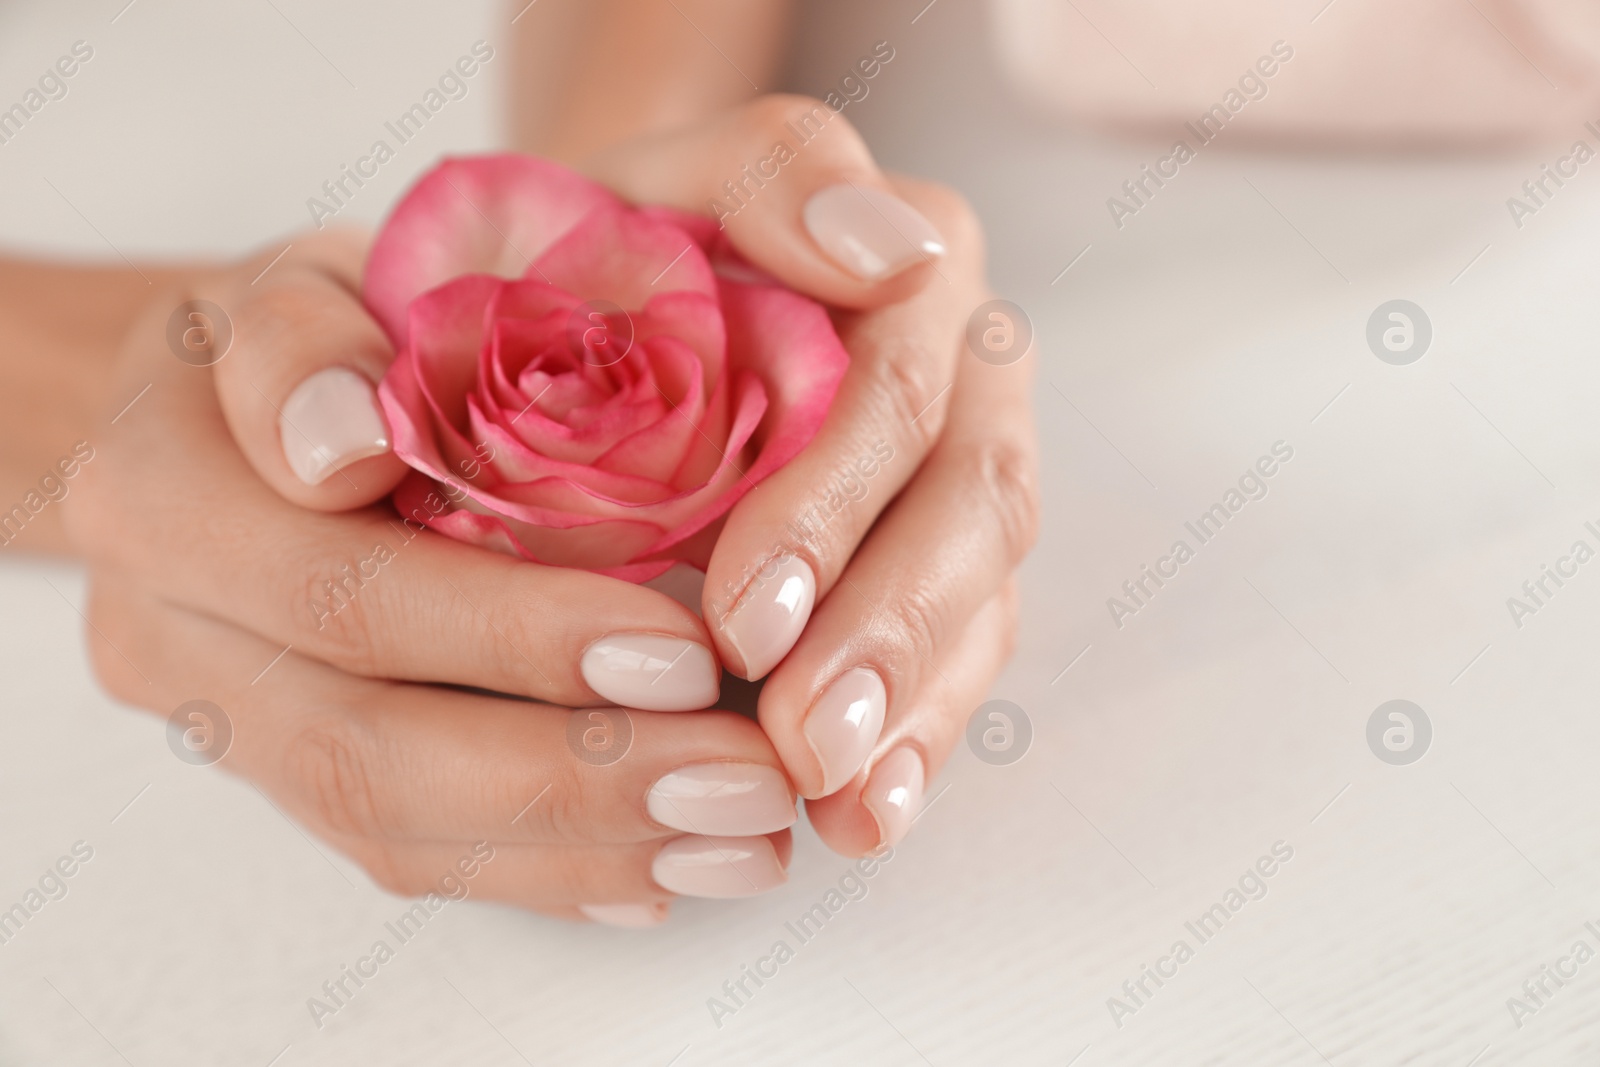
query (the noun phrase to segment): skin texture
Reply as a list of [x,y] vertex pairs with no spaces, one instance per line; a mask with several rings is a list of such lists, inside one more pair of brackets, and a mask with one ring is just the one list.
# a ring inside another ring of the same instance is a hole
[[[76,442],[95,437],[94,416],[109,399],[105,372],[130,321],[158,285],[170,285],[185,272],[145,269],[149,280],[125,269],[68,267],[0,257],[0,415],[0,508],[7,509],[21,500]],[[3,551],[60,555],[70,553],[58,507],[45,507]]]
[[[883,175],[841,116],[786,169],[784,177],[727,222],[727,234],[753,261],[798,288],[854,309],[836,317],[853,362],[823,428],[805,452],[735,508],[718,541],[708,574],[705,612],[725,661],[738,673],[741,661],[719,625],[722,590],[741,588],[778,545],[804,558],[817,577],[819,603],[800,641],[769,677],[759,712],[801,795],[821,799],[823,770],[801,734],[804,715],[832,679],[858,665],[876,669],[890,691],[884,734],[861,774],[809,811],[824,840],[850,855],[879,843],[859,796],[874,765],[901,743],[916,750],[931,781],[988,682],[968,702],[943,665],[983,609],[997,622],[997,645],[1006,645],[1012,622],[1003,590],[1036,531],[1035,451],[1028,394],[1033,356],[1003,368],[982,363],[964,349],[963,332],[970,312],[989,297],[983,278],[981,232],[968,206],[948,189]],[[699,130],[668,134],[589,162],[589,170],[628,196],[690,208],[708,189],[815,104],[802,97],[764,97]],[[873,286],[852,278],[830,263],[793,223],[808,195],[845,177],[895,191],[935,224],[950,245],[946,256]],[[894,451],[861,499],[833,516],[816,539],[796,542],[785,530],[819,504],[838,477],[881,441]]]
[[792,7],[790,0],[675,0],[670,5],[653,0],[542,0],[516,16],[512,89],[519,106],[512,120],[512,143],[521,149],[571,163],[638,136],[694,124],[733,107],[774,84]]
[[[488,840],[508,861],[480,886],[484,896],[571,918],[578,904],[667,901],[649,874],[655,851],[682,834],[649,817],[644,800],[653,781],[685,764],[729,760],[780,767],[756,723],[730,712],[630,713],[633,741],[625,757],[603,767],[580,761],[569,745],[567,708],[420,684],[451,679],[572,704],[597,703],[573,668],[577,644],[558,654],[548,642],[567,642],[571,626],[591,626],[610,596],[618,615],[637,627],[641,610],[694,634],[694,616],[658,593],[596,576],[532,567],[422,532],[407,541],[385,504],[322,515],[286,501],[255,476],[230,436],[213,370],[175,361],[164,345],[166,309],[196,295],[232,309],[243,355],[311,349],[320,330],[369,322],[351,292],[363,250],[360,240],[306,235],[266,289],[249,285],[265,258],[207,274],[155,301],[135,321],[111,371],[113,397],[151,388],[114,426],[107,421],[65,507],[70,537],[90,566],[89,646],[97,672],[113,696],[163,715],[200,692],[224,709],[234,727],[234,742],[220,766],[249,779],[281,808],[363,865],[381,885],[402,893],[425,892],[446,867],[434,861]],[[316,578],[370,541],[391,544],[395,556],[329,627],[301,607]],[[787,830],[771,834],[775,854],[787,857]],[[442,647],[449,634],[466,627],[459,645]],[[358,485],[370,474],[350,467]]]

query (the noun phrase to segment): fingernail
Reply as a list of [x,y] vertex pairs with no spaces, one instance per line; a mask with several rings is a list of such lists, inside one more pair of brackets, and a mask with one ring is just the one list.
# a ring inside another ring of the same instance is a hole
[[742,659],[745,679],[753,681],[762,678],[789,652],[806,624],[815,602],[816,582],[810,567],[797,556],[790,556],[774,565],[770,577],[764,568],[721,622],[722,631]]
[[660,925],[667,919],[669,913],[665,905],[630,904],[580,904],[577,909],[592,921],[606,925],[624,928],[645,928]]
[[886,706],[886,689],[878,673],[870,668],[858,667],[843,674],[830,685],[812,706],[803,723],[803,733],[823,769],[823,787],[817,796],[826,796],[838,790],[858,772],[877,741],[884,721]]
[[865,281],[875,281],[898,272],[926,258],[943,256],[946,250],[944,239],[931,222],[900,198],[886,191],[856,183],[847,182],[830,186],[812,195],[803,208],[803,222],[815,241],[836,262]]
[[705,646],[683,639],[655,634],[609,634],[588,647],[580,660],[580,671],[587,684],[604,698],[619,705],[640,710],[667,711],[693,710],[708,707],[718,700],[720,678],[715,659]]
[[905,837],[921,804],[924,786],[924,771],[921,759],[910,747],[901,747],[894,750],[875,767],[862,794],[863,802],[878,824],[881,845],[896,845]]
[[658,852],[652,866],[652,877],[664,889],[681,895],[708,898],[733,898],[757,895],[785,884],[787,876],[770,841],[762,836],[712,837],[693,835],[673,839]]
[[647,795],[647,809],[651,817],[663,825],[700,834],[738,836],[772,833],[792,825],[798,816],[785,776],[774,767],[742,762],[708,762],[681,767],[658,780]]
[[280,438],[286,461],[299,479],[307,485],[318,485],[338,470],[358,460],[390,451],[390,436],[371,381],[348,368],[336,367],[317,372],[301,382],[283,403],[279,419]]

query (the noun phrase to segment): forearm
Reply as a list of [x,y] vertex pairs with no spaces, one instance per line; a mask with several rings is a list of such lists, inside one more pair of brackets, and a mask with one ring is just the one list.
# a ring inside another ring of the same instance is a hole
[[517,148],[573,163],[623,140],[700,121],[758,93],[772,91],[781,64],[791,0],[546,0],[518,15],[510,103],[513,142]]
[[110,368],[127,326],[143,303],[184,276],[182,271],[66,266],[0,256],[0,552],[67,553],[60,511],[51,498],[70,491],[70,481],[61,478],[59,464],[80,441],[92,448],[111,398],[106,394]]

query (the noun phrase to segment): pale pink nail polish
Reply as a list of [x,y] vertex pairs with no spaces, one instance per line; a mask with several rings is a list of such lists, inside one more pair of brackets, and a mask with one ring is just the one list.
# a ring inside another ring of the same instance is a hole
[[282,404],[279,423],[280,439],[286,462],[298,478],[307,485],[320,484],[340,469],[361,459],[389,452],[392,442],[371,381],[349,368],[335,367],[319,371],[301,382]]
[[693,835],[673,839],[658,852],[652,866],[652,877],[664,889],[681,895],[708,898],[733,898],[751,896],[769,891],[785,883],[787,876],[769,839],[759,836],[735,837],[709,837]]
[[790,651],[808,620],[815,602],[816,580],[808,564],[796,555],[768,562],[721,622],[721,631],[743,660],[745,678],[752,681],[764,677]]
[[925,774],[921,758],[913,749],[903,746],[894,750],[874,767],[862,793],[862,801],[877,822],[880,833],[880,845],[896,846],[905,836],[920,807],[923,795]]
[[586,650],[580,660],[580,671],[585,681],[597,694],[623,707],[656,711],[679,711],[705,708],[717,702],[721,677],[715,659],[707,647],[681,638],[639,633],[623,633],[604,636]]
[[578,910],[592,921],[609,926],[636,929],[658,926],[666,921],[669,913],[666,905],[656,904],[578,904]]
[[824,188],[809,198],[802,211],[804,224],[813,238],[829,257],[864,281],[875,281],[894,274],[918,262],[944,255],[947,246],[937,229],[908,203],[889,192],[857,182],[845,182]]
[[793,825],[798,815],[786,777],[778,769],[765,765],[741,762],[709,762],[684,766],[660,778],[647,794],[648,815],[663,825],[704,835],[735,836],[767,834]]
[[878,673],[870,668],[858,667],[838,677],[815,702],[804,720],[802,731],[822,767],[824,778],[819,797],[833,793],[855,776],[878,740],[884,720],[886,707],[886,689]]

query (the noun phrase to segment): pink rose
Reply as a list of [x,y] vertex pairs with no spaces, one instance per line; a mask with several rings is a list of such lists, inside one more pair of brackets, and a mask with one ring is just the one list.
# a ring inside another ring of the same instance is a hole
[[714,221],[666,209],[630,207],[602,187],[555,163],[515,154],[446,160],[409,191],[379,234],[365,272],[364,301],[389,335],[398,353],[379,390],[398,455],[415,470],[393,494],[398,510],[445,535],[543,563],[584,568],[641,583],[683,560],[705,570],[722,516],[755,484],[794,457],[817,432],[849,360],[823,307],[761,275],[734,253]]

